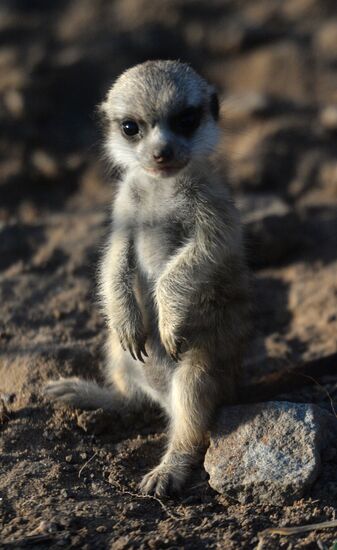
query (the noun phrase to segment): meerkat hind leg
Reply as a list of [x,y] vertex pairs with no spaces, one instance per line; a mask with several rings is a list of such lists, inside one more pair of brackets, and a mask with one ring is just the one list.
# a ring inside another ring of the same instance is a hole
[[217,401],[218,389],[216,383],[208,373],[204,363],[196,356],[194,361],[192,352],[189,357],[183,361],[175,373],[172,381],[171,404],[172,408],[171,419],[171,430],[168,448],[160,464],[147,474],[143,479],[140,485],[142,492],[159,496],[164,496],[172,492],[180,491],[188,476],[192,465],[198,459],[200,449],[204,440],[204,434],[207,429]]

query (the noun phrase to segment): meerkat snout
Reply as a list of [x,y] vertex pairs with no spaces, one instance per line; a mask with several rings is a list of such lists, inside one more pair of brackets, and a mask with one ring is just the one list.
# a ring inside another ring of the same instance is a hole
[[174,155],[173,148],[169,145],[164,145],[166,146],[159,147],[153,150],[153,157],[157,164],[164,164],[171,161],[173,159]]
[[188,65],[170,61],[150,61],[129,69],[119,77],[110,90],[101,108],[108,123],[108,132],[106,144],[107,157],[114,163],[126,170],[140,170],[151,176],[167,177],[174,175],[190,164],[208,156],[213,152],[218,140],[217,120],[218,116],[217,99],[214,89]]

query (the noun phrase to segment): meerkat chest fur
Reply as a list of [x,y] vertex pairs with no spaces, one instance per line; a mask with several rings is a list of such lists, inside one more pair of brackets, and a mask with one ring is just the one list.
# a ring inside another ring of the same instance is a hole
[[141,270],[143,274],[151,280],[156,280],[161,274],[169,260],[188,237],[191,231],[188,214],[189,210],[185,197],[177,189],[175,179],[150,179],[142,184],[138,181],[134,181],[130,186],[130,199],[133,205],[134,211],[133,219],[134,227],[133,236],[137,267]]

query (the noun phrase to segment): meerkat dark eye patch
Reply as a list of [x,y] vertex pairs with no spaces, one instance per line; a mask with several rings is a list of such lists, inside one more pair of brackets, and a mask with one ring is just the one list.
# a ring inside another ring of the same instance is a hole
[[174,115],[170,117],[169,122],[170,127],[173,132],[180,134],[187,137],[192,135],[196,130],[199,126],[202,118],[203,110],[202,106],[197,106],[195,107],[189,107]]
[[126,137],[133,137],[139,134],[140,130],[139,125],[134,120],[130,119],[126,119],[121,122],[121,129],[123,133]]
[[213,92],[210,97],[210,111],[215,121],[217,121],[219,118],[219,110],[220,112],[219,100],[216,92]]

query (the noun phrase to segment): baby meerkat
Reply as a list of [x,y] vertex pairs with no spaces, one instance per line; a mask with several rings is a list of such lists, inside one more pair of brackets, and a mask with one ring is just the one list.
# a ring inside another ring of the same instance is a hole
[[216,407],[234,401],[242,356],[249,331],[249,287],[239,217],[221,177],[217,174],[210,158],[218,141],[218,101],[213,88],[188,65],[175,61],[149,61],[125,71],[115,82],[101,108],[107,123],[106,152],[108,159],[121,168],[123,174],[114,200],[111,230],[100,268],[100,294],[108,325],[106,376],[106,387],[102,388],[93,382],[72,378],[49,382],[45,391],[50,397],[80,408],[104,408],[122,411],[127,407],[139,407],[147,400],[155,401],[165,410],[170,420],[170,429],[168,447],[159,465],[143,478],[141,487],[144,492],[161,496],[181,488],[200,449]]

